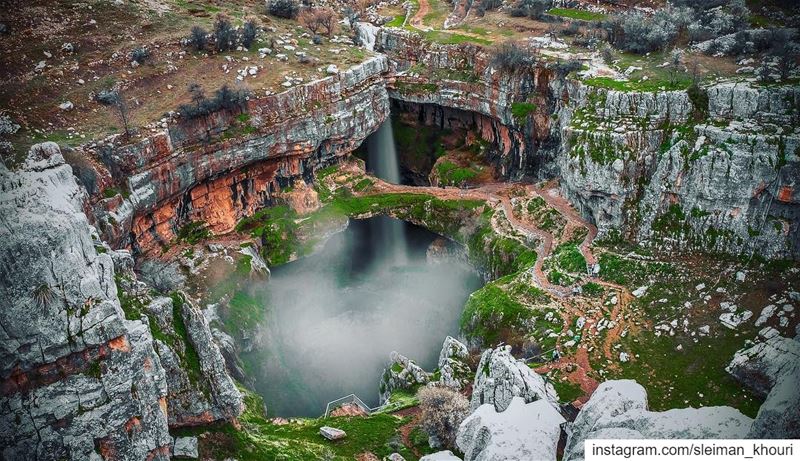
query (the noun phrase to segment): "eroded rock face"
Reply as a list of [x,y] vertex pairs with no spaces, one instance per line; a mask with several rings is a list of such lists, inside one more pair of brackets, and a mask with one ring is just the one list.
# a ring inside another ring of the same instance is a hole
[[740,382],[766,399],[760,408],[749,434],[750,438],[800,438],[800,393],[797,388],[800,378],[800,335],[794,339],[773,335],[768,340],[737,352],[726,370]]
[[576,419],[568,429],[568,437],[563,460],[584,460],[584,441],[588,439],[608,438],[623,439],[635,438],[656,439],[670,439],[674,438],[693,439],[738,439],[746,437],[753,420],[735,409],[728,407],[715,407],[675,409],[662,412],[652,412],[647,410],[647,399],[645,389],[635,382],[628,380],[603,382],[581,410]]
[[498,461],[555,460],[561,425],[565,420],[549,401],[543,400],[527,403],[520,397],[514,397],[504,411],[498,413],[492,404],[482,405],[463,421],[459,428],[457,439],[457,445],[464,454],[464,461]]
[[388,400],[393,390],[400,389],[407,389],[418,384],[427,384],[430,380],[431,374],[426,372],[412,360],[401,354],[393,350],[390,355],[390,363],[389,367],[385,369],[380,381],[380,403],[383,404]]
[[45,143],[33,147],[23,169],[13,173],[0,166],[0,214],[6,234],[0,240],[0,297],[5,301],[0,316],[0,368],[2,382],[0,402],[0,443],[4,459],[87,459],[99,455],[106,459],[168,459],[170,451],[166,412],[166,382],[163,369],[152,346],[150,329],[138,320],[127,321],[120,307],[114,280],[114,261],[110,254],[97,254],[88,221],[82,210],[84,198],[56,145]]
[[[389,112],[389,101],[383,78],[389,66],[386,57],[377,56],[336,75],[263,98],[253,98],[248,103],[249,122],[252,132],[224,141],[218,135],[236,123],[236,114],[218,113],[199,121],[171,125],[169,129],[135,144],[117,148],[108,148],[101,154],[113,164],[118,176],[126,178],[130,198],[104,201],[96,212],[106,235],[116,247],[133,244],[143,249],[172,240],[181,226],[190,221],[204,221],[212,232],[219,234],[230,232],[242,217],[272,203],[275,193],[303,177],[310,179],[313,169],[331,164],[354,149],[385,120]],[[128,241],[129,231],[133,233],[135,242]]]
[[[800,234],[797,224],[800,213],[796,178],[800,172],[800,133],[792,129],[800,119],[800,89],[789,86],[770,89],[730,83],[714,85],[707,89],[708,108],[699,107],[684,91],[646,93],[617,91],[588,87],[578,82],[553,82],[553,90],[568,95],[567,102],[558,110],[560,146],[552,155],[562,178],[561,186],[568,198],[597,225],[601,235],[616,229],[640,242],[656,241],[675,248],[738,252],[754,249],[769,257],[800,255]],[[706,110],[706,114],[696,121],[693,113]]]
[[521,397],[524,402],[528,403],[540,400],[545,400],[557,407],[558,396],[552,385],[545,382],[543,378],[523,363],[515,359],[511,354],[511,346],[502,346],[495,349],[488,349],[483,352],[477,371],[470,406],[473,411],[483,404],[492,404],[496,411],[504,411],[515,397]]
[[438,368],[440,372],[440,378],[439,383],[444,386],[459,390],[469,383],[471,372],[468,365],[465,360],[469,357],[468,347],[454,338],[447,336],[444,341],[438,362]]

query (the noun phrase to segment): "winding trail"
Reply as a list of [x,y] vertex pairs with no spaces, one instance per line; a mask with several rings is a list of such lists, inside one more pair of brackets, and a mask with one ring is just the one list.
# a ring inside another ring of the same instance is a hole
[[[533,267],[528,270],[534,284],[553,295],[561,304],[560,314],[566,328],[581,316],[587,320],[580,331],[580,342],[559,358],[536,369],[540,373],[561,370],[568,381],[578,385],[584,394],[573,403],[579,407],[586,402],[599,383],[591,360],[604,360],[604,368],[616,368],[614,347],[619,341],[629,322],[624,318],[633,297],[630,291],[624,286],[600,280],[591,273],[579,274],[579,280],[574,286],[590,281],[615,292],[617,300],[609,312],[580,297],[572,296],[572,287],[558,286],[549,282],[543,270],[544,260],[551,255],[555,244],[567,241],[577,228],[586,228],[586,234],[578,247],[590,269],[599,261],[590,247],[598,233],[596,226],[586,221],[561,193],[555,180],[539,185],[516,183],[487,183],[473,189],[462,189],[455,187],[411,186],[390,184],[373,177],[374,191],[381,193],[404,193],[427,194],[440,199],[461,200],[469,199],[485,201],[496,210],[502,210],[506,221],[510,224],[513,234],[505,234],[508,238],[526,239],[529,246],[532,241],[539,242],[536,246],[537,259]],[[523,187],[527,198],[539,196],[565,219],[566,223],[560,235],[556,236],[515,216],[512,197],[519,196],[519,187]],[[565,349],[564,342],[571,341],[571,337],[559,336],[555,348],[560,351]],[[598,329],[597,325],[604,319],[613,322],[611,328]],[[496,232],[503,234],[502,226],[496,224],[496,214],[493,223]]]
[[410,20],[410,25],[416,28],[424,31],[431,30],[431,28],[424,25],[424,19],[426,15],[430,12],[430,6],[428,0],[419,0],[419,9]]

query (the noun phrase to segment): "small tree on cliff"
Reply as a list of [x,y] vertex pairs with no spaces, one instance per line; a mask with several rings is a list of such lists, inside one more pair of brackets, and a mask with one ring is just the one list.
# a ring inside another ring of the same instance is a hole
[[420,402],[422,427],[429,435],[437,437],[444,446],[451,448],[455,446],[456,433],[460,424],[468,414],[469,404],[466,398],[456,391],[443,387],[423,387],[418,391],[417,396]]
[[97,101],[102,104],[113,108],[120,122],[123,126],[126,137],[130,137],[129,113],[126,99],[119,89],[101,91],[96,97]]

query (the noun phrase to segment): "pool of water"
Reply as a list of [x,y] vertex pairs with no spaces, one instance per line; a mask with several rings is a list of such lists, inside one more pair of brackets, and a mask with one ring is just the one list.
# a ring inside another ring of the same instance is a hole
[[[437,262],[428,262],[425,251],[438,236],[419,227],[382,217],[360,221],[352,220],[347,230],[331,238],[321,251],[310,257],[275,268],[269,281],[255,282],[252,288],[263,301],[267,313],[265,322],[255,336],[253,350],[242,355],[249,373],[256,380],[256,389],[264,398],[269,416],[320,416],[327,402],[354,392],[370,406],[377,405],[379,380],[391,352],[395,350],[413,359],[429,371],[435,367],[441,345],[446,335],[457,336],[459,319],[467,296],[481,286],[480,278],[471,267],[452,258]],[[390,230],[391,226],[399,226],[404,239]]]

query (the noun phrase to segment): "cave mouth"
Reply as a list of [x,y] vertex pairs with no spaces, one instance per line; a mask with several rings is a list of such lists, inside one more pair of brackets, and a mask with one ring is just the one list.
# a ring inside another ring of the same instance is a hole
[[[435,104],[423,104],[406,102],[392,99],[390,116],[392,131],[400,172],[400,184],[418,186],[444,185],[449,186],[471,186],[494,181],[499,178],[492,160],[496,153],[497,147],[494,143],[482,139],[476,119],[477,115],[471,112],[439,106]],[[376,136],[377,132],[371,135],[353,154],[365,161],[367,172],[375,173],[377,166],[369,158],[367,153],[370,140]]]
[[250,281],[249,292],[265,306],[266,318],[255,334],[251,349],[240,355],[257,392],[263,396],[269,416],[296,417],[319,417],[329,401],[354,393],[371,406],[377,406],[380,377],[392,351],[399,351],[429,371],[435,368],[442,342],[447,335],[458,336],[459,318],[468,296],[483,284],[477,272],[467,264],[457,245],[423,228],[401,221],[406,237],[406,256],[400,260],[387,256],[393,254],[392,243],[377,233],[389,226],[376,224],[394,219],[379,216],[363,220],[351,220],[346,230],[333,236],[320,251],[306,258],[274,268],[269,281]]

